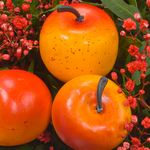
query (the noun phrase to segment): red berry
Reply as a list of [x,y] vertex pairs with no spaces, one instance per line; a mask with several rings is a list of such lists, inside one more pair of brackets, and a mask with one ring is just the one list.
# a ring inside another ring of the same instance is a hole
[[120,73],[123,74],[125,74],[125,69],[120,69]]
[[0,1],[0,11],[4,9],[5,6],[3,1]]
[[117,73],[115,72],[111,72],[111,77],[115,82],[118,78]]
[[1,26],[1,29],[5,31],[9,30],[8,29],[7,23],[3,23]]
[[135,20],[138,22],[142,21],[141,20],[141,17],[139,13],[135,13],[134,16]]
[[130,147],[130,143],[126,142],[125,143],[124,141],[123,146],[125,149],[129,149]]
[[38,45],[38,41],[36,39],[33,44],[36,45]]
[[122,89],[118,89],[118,93],[122,93],[123,92]]
[[146,75],[143,73],[141,73],[140,78],[142,79],[146,78]]
[[148,137],[146,141],[149,143],[150,143],[150,136],[149,139]]
[[139,94],[142,95],[146,94],[145,93],[145,91],[143,90],[139,90]]
[[138,117],[135,115],[131,115],[131,122],[136,125],[138,122]]
[[146,3],[149,8],[150,6],[150,0],[147,0]]
[[20,37],[22,35],[22,31],[20,30],[18,30],[17,33]]
[[30,5],[25,3],[23,3],[22,6],[21,6],[23,11],[28,12],[30,7]]
[[50,7],[47,5],[45,5],[44,8],[47,9]]
[[9,60],[10,59],[10,55],[8,54],[3,54],[2,57],[3,60]]
[[15,13],[20,13],[21,11],[22,10],[18,7],[17,7],[15,8],[14,9]]
[[27,23],[30,25],[32,25],[32,22],[30,21]]
[[42,9],[43,7],[43,5],[38,6]]
[[126,32],[122,30],[120,33],[120,34],[122,37],[126,37]]
[[1,17],[5,23],[8,19],[8,18],[7,14],[2,14]]
[[22,52],[22,47],[18,47],[16,51],[16,53],[20,55]]
[[26,14],[26,18],[29,20],[33,19],[32,18],[32,15],[30,14]]
[[4,35],[3,34],[3,31],[0,30],[0,36]]
[[14,47],[17,48],[19,45],[19,43],[14,43]]
[[30,50],[24,50],[23,53],[24,55],[28,55],[29,51]]
[[8,29],[10,32],[13,31],[13,27],[11,26],[9,26]]
[[12,31],[8,34],[12,37],[14,37],[14,32]]

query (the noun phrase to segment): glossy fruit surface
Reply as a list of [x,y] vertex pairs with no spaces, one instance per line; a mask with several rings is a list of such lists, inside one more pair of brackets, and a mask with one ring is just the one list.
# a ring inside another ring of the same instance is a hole
[[80,14],[84,16],[82,22],[75,21],[76,17],[75,15],[69,12],[58,12],[56,10],[48,16],[42,27],[40,34],[39,46],[40,50],[41,57],[44,63],[48,69],[54,76],[60,80],[65,82],[77,76],[88,74],[96,74],[104,76],[109,73],[115,63],[118,51],[118,33],[115,25],[113,21],[108,14],[101,9],[91,5],[85,4],[71,4],[68,5],[76,9]]
[[7,146],[18,145],[26,143],[31,141],[37,138],[47,127],[50,121],[51,110],[52,100],[49,90],[43,81],[35,75],[26,71],[19,70],[15,70],[11,69],[13,70],[8,70],[0,71],[0,145]]
[[97,87],[99,80],[102,77],[98,75],[84,75],[75,78],[66,83],[59,91],[56,96],[53,103],[52,108],[52,121],[55,129],[58,135],[62,141],[71,147],[76,150],[111,150],[119,145],[124,139],[122,135],[127,133],[127,130],[125,128],[125,123],[131,121],[131,111],[130,107],[126,106],[123,104],[126,99],[124,95],[117,92],[118,87],[113,81],[109,80],[104,89],[102,96],[102,102],[103,110],[99,114],[96,109],[97,107],[97,99],[96,95]]

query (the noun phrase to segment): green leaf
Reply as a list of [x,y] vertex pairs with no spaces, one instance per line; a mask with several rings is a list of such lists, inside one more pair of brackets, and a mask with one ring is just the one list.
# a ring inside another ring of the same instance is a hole
[[32,60],[28,68],[28,72],[29,72],[33,73],[34,71],[34,60]]
[[128,1],[130,5],[135,5],[133,6],[137,7],[137,1],[135,0],[128,0]]
[[144,0],[139,0],[137,3],[139,11],[142,13],[146,6],[146,1]]
[[30,5],[30,11],[32,15],[33,13],[36,17],[37,15],[35,7],[35,0],[32,0],[32,3]]
[[[133,76],[133,80],[134,80],[140,79],[140,71],[138,70],[134,72]],[[141,84],[141,81],[139,80],[135,82],[135,85],[137,85]]]
[[45,145],[41,144],[39,145],[34,149],[37,150],[49,150],[49,148]]
[[145,108],[145,109],[142,110],[142,114],[146,116],[150,117],[150,110],[149,110]]
[[91,5],[95,6],[99,8],[104,8],[104,5],[102,4],[97,3],[87,2],[82,1],[82,3]]
[[133,17],[134,13],[139,13],[140,15],[140,11],[135,6],[131,5],[129,5],[122,0],[101,0],[104,4],[106,7],[107,7],[115,14],[119,17],[123,19],[131,18],[132,19],[135,21],[134,16]]
[[53,8],[49,9],[46,11],[45,11],[38,16],[39,17],[40,17],[44,14],[49,13],[47,12],[51,12],[55,10],[60,6],[63,4],[59,4],[57,5]]
[[24,0],[14,0],[12,1],[18,4],[22,3]]
[[142,47],[139,48],[139,52],[142,52],[143,51],[146,44],[146,41],[142,41]]
[[149,67],[146,71],[145,76],[146,74],[146,76],[150,74],[150,69]]
[[126,60],[125,66],[124,67],[126,71],[127,69],[126,65],[131,61],[132,56],[130,54],[129,53],[128,56]]
[[[126,37],[121,37],[119,40],[119,48],[118,53],[117,60],[122,60],[126,59],[128,55],[128,51],[127,50],[131,44],[134,45],[133,39],[132,41],[130,38]],[[138,39],[136,37],[135,43],[136,41],[136,46],[140,48],[141,46],[142,48],[142,42]]]
[[5,70],[9,70],[9,68],[7,67],[3,67],[5,68],[0,68],[0,71]]

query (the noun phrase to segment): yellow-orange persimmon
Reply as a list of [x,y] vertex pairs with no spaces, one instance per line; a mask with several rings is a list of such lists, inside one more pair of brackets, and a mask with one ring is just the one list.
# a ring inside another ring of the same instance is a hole
[[11,69],[13,70],[8,70],[0,71],[0,145],[5,146],[10,146],[23,144],[31,141],[37,138],[40,134],[44,132],[48,125],[50,121],[51,110],[52,100],[49,90],[45,84],[40,78],[33,74],[29,72],[21,70],[15,70]]
[[60,12],[63,11],[71,11],[70,8],[66,10],[62,7],[56,10],[49,15],[43,25],[40,34],[39,45],[41,57],[44,63],[48,69],[55,77],[64,82],[68,81],[73,78],[80,75],[91,74],[96,74],[104,76],[108,74],[113,67],[114,63],[115,63],[118,51],[118,33],[115,25],[113,21],[108,14],[101,9],[91,5],[85,4],[79,3],[81,4],[70,4],[69,6],[77,10],[78,14],[76,15],[70,12]]
[[124,139],[121,135],[126,135],[127,131],[125,128],[125,123],[131,121],[131,111],[130,107],[124,105],[124,101],[126,101],[126,98],[124,94],[119,94],[117,91],[119,88],[114,82],[108,79],[108,81],[102,93],[102,105],[103,109],[99,113],[98,110],[99,110],[97,101],[99,96],[97,89],[99,84],[98,83],[102,77],[98,75],[84,75],[75,78],[66,83],[58,92],[54,100],[52,107],[52,121],[57,134],[61,139],[66,144],[76,150],[111,150],[119,145]]

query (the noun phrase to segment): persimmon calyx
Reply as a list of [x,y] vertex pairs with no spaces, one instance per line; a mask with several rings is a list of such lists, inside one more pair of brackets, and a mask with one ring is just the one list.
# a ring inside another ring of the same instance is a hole
[[98,104],[96,109],[99,114],[103,109],[102,104],[102,94],[105,87],[108,81],[108,79],[107,78],[103,76],[103,77],[100,78],[97,89],[97,104]]
[[75,21],[82,22],[83,17],[84,18],[83,14],[82,17],[79,12],[74,8],[70,6],[67,6],[63,5],[65,6],[60,6],[57,8],[57,12],[70,12],[74,14],[75,16],[76,14],[77,19],[76,17]]

